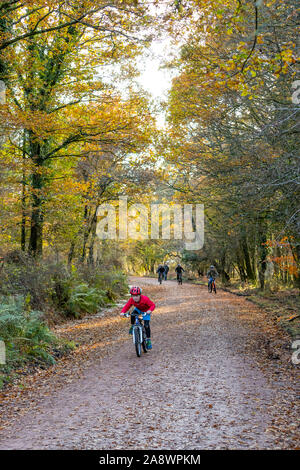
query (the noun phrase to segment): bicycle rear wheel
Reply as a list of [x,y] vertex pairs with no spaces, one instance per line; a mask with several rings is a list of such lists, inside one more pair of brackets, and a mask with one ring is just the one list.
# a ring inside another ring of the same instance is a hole
[[144,325],[143,326],[143,337],[142,346],[144,353],[147,353],[148,352],[146,344],[146,333]]
[[144,353],[145,353],[149,352],[147,350],[146,341],[144,338],[142,345],[142,346]]
[[135,347],[137,356],[140,357],[141,355],[141,344],[142,343],[139,342],[135,343]]

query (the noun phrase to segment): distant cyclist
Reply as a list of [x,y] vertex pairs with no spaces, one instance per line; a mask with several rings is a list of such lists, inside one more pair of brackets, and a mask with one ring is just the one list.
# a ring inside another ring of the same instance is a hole
[[177,268],[176,266],[175,271],[177,274],[177,281],[183,282],[182,281],[182,272],[184,272],[185,271],[182,266],[178,263]]
[[165,263],[164,268],[164,278],[165,282],[167,280],[167,276],[169,271],[169,267],[167,263]]
[[157,269],[156,273],[158,273],[158,281],[160,284],[164,276],[165,270],[164,266],[161,264],[160,264]]
[[214,265],[211,265],[208,271],[207,272],[208,284],[208,288],[210,291],[210,286],[211,284],[216,278],[219,275]]

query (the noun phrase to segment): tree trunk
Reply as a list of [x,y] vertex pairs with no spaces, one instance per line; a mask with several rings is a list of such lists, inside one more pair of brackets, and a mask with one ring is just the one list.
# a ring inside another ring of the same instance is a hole
[[245,234],[242,235],[241,246],[244,258],[246,271],[247,275],[247,279],[253,281],[255,280],[255,274],[251,264],[251,260],[249,252],[248,244],[247,239]]
[[94,224],[93,232],[92,233],[91,242],[89,247],[89,251],[88,262],[91,266],[94,266],[94,246],[96,235],[96,225]]
[[71,243],[70,248],[68,255],[68,265],[70,266],[72,262],[74,255],[75,247],[75,243],[74,239]]
[[246,282],[247,278],[246,273],[243,266],[242,265],[238,265],[238,268],[240,276],[242,282]]
[[22,179],[22,186],[21,207],[22,212],[21,229],[21,250],[25,252],[26,246],[26,180],[25,159],[25,154],[26,134],[24,130],[23,139],[23,158]]
[[247,278],[246,273],[244,267],[244,261],[239,251],[240,250],[237,250],[236,257],[238,270],[239,272],[240,278],[242,282],[246,282]]
[[44,177],[42,174],[43,164],[43,160],[41,156],[41,145],[36,141],[36,137],[32,132],[29,138],[30,153],[34,164],[34,168],[31,179],[31,193],[32,202],[31,223],[31,227],[28,251],[35,257],[42,255],[43,237],[43,223],[44,219],[43,204],[44,200],[43,196],[44,182]]
[[86,204],[84,212],[84,228],[83,243],[81,259],[81,262],[85,262],[84,261],[86,257],[87,245],[88,239],[93,228],[94,226],[95,228],[95,235],[96,233],[97,212],[97,206],[91,219],[90,219],[89,215],[90,217],[91,210],[88,210],[88,206]]
[[290,246],[297,269],[297,273],[296,273],[294,282],[295,286],[295,287],[299,289],[299,296],[300,294],[300,240],[296,239],[296,243],[293,243],[293,242],[290,238],[289,241]]
[[41,180],[40,175],[34,173],[33,178],[33,192],[32,199],[31,228],[29,244],[29,252],[35,257],[42,255],[43,235],[43,225],[44,217],[42,205],[42,198],[39,191],[41,190]]
[[267,266],[267,249],[265,244],[267,240],[266,234],[261,232],[259,240],[260,240],[260,244],[258,249],[259,257],[259,264],[258,269],[259,273],[260,289],[264,291],[265,285],[265,273]]
[[225,248],[222,252],[222,254],[220,260],[220,266],[219,270],[221,275],[221,279],[224,284],[228,284],[230,280],[230,278],[228,274],[225,269],[226,263],[226,253]]
[[26,246],[26,195],[25,176],[24,172],[23,170],[22,181],[22,188],[21,205],[22,209],[21,230],[21,250],[25,252]]
[[89,206],[85,205],[84,212],[84,219],[83,226],[84,224],[83,233],[83,242],[82,249],[81,260],[79,260],[83,263],[86,257],[86,246],[89,234],[88,227],[88,207]]

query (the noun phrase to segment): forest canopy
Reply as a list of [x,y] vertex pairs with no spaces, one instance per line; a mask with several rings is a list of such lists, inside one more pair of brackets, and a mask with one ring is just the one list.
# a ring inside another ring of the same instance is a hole
[[[139,1],[22,1],[0,2],[0,78],[2,99],[0,105],[0,231],[2,256],[16,249],[36,259],[49,256],[67,263],[102,264],[128,270],[153,273],[157,264],[167,259],[184,261],[192,272],[203,271],[212,263],[217,266],[225,283],[234,278],[259,285],[263,289],[267,278],[278,284],[299,286],[300,244],[298,121],[299,110],[297,40],[297,9],[294,1],[203,1],[199,0]],[[128,197],[129,203],[205,204],[205,243],[201,250],[187,252],[180,241],[170,240],[127,241],[103,242],[96,237],[97,209],[103,203],[115,203],[122,194]],[[165,127],[159,129],[156,124],[157,107],[149,94],[137,82],[139,67],[150,44],[163,35],[171,42],[171,53],[162,66],[174,76],[167,98],[159,104],[166,117]]]

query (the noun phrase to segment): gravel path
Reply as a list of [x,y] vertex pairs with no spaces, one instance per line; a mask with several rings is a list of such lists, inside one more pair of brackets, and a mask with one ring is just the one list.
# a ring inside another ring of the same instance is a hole
[[[157,308],[152,316],[152,330],[153,350],[137,358],[128,331],[128,323],[117,316],[120,309],[113,309],[109,318],[116,328],[106,333],[107,341],[96,343],[97,333],[108,322],[104,319],[87,319],[76,323],[77,330],[89,330],[89,342],[81,346],[80,361],[65,360],[57,370],[53,367],[36,379],[34,391],[28,387],[16,399],[14,407],[21,403],[10,422],[3,425],[0,435],[0,449],[244,449],[299,448],[299,425],[297,415],[299,394],[295,367],[288,362],[287,340],[284,336],[279,345],[280,359],[272,359],[265,340],[268,328],[276,328],[265,323],[261,312],[244,300],[227,293],[208,294],[206,288],[189,284],[178,285],[173,281],[166,281],[159,287],[156,280],[132,278],[131,282],[145,287],[144,292],[156,302]],[[10,395],[3,402],[12,409]],[[102,350],[101,360],[97,350]]]

